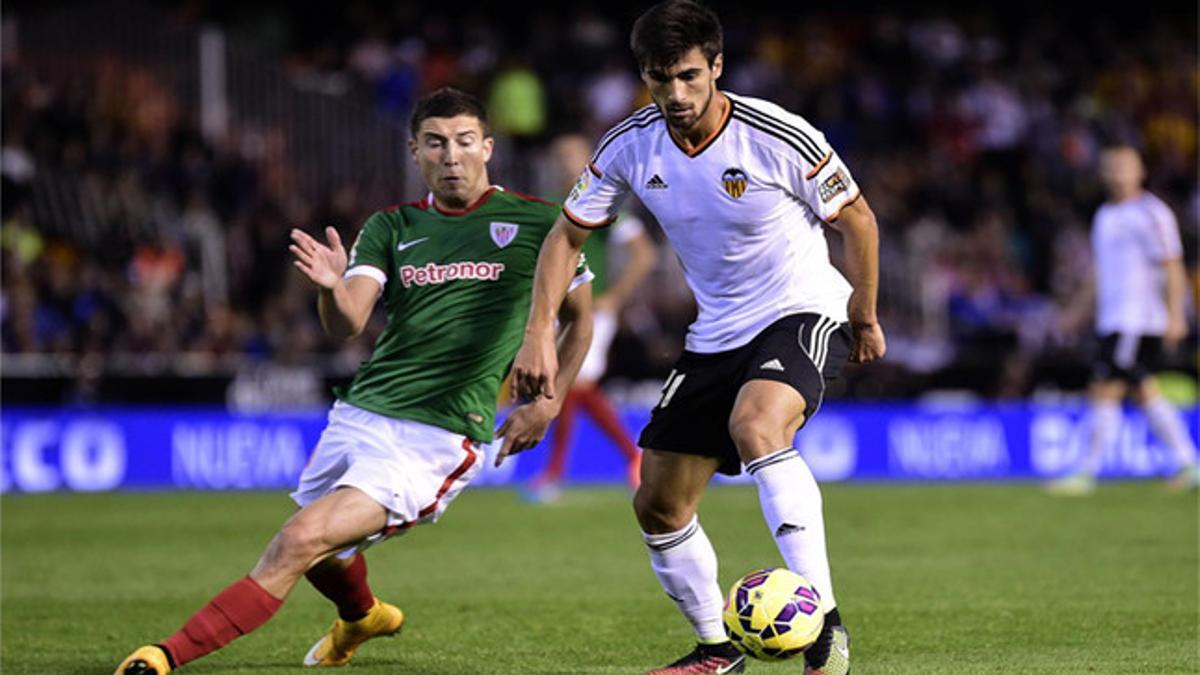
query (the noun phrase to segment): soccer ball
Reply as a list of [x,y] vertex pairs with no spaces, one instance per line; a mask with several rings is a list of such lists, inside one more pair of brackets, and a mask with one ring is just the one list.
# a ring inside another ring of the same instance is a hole
[[725,630],[731,641],[739,650],[757,659],[775,661],[790,659],[804,652],[818,637],[823,627],[824,615],[819,594],[812,584],[802,576],[784,568],[769,568],[752,572],[744,576],[733,585],[726,599],[723,615]]

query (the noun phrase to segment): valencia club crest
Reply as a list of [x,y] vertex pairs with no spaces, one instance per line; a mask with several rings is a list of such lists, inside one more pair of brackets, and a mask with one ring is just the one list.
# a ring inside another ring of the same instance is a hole
[[737,168],[728,168],[724,173],[722,177],[723,187],[728,194],[735,199],[740,198],[745,192],[747,185],[747,178],[745,173],[741,170]]

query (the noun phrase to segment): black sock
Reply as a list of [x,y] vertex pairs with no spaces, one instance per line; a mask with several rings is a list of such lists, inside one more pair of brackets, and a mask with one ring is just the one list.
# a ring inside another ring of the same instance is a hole
[[173,670],[177,668],[177,666],[171,653],[166,647],[161,644],[155,644],[152,646],[159,648],[164,654],[168,662],[169,667]]
[[822,666],[827,662],[832,645],[831,632],[833,627],[842,625],[839,611],[836,607],[825,614],[823,627],[820,634],[816,640],[805,652],[805,660],[808,665],[818,667]]
[[712,644],[704,643],[700,643],[700,647],[702,652],[707,654],[711,654],[719,656],[735,656],[740,654],[736,647],[729,641]]

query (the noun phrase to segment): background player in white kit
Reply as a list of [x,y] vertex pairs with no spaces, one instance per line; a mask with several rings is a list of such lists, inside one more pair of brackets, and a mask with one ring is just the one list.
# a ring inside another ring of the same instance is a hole
[[[654,101],[605,134],[542,248],[526,338],[514,366],[516,388],[525,396],[555,396],[554,313],[569,284],[570,266],[591,230],[611,223],[623,198],[633,192],[655,216],[679,257],[700,310],[689,330],[686,347],[643,434],[642,482],[633,502],[656,576],[694,628],[700,643],[691,653],[654,673],[742,672],[745,661],[724,636],[716,554],[695,515],[700,499],[714,472],[738,474],[743,464],[756,481],[764,516],[787,566],[815,583],[827,610],[825,630],[805,655],[808,673],[848,673],[849,640],[838,611],[827,560],[820,490],[804,461],[792,447],[795,433],[820,406],[826,381],[836,376],[845,360],[867,361],[883,356],[886,342],[876,316],[878,234],[874,216],[845,165],[818,131],[801,118],[767,102],[716,90],[723,65],[721,27],[714,13],[692,2],[675,0],[653,6],[636,21],[630,42]],[[822,226],[834,225],[844,236],[848,282],[831,264]]]
[[1083,463],[1074,474],[1049,484],[1052,491],[1063,494],[1085,494],[1093,491],[1105,451],[1117,441],[1122,420],[1121,403],[1129,393],[1142,408],[1154,433],[1173,453],[1177,467],[1168,485],[1176,490],[1197,486],[1196,448],[1178,412],[1162,394],[1153,378],[1164,352],[1176,349],[1188,335],[1184,304],[1186,285],[1179,228],[1172,211],[1161,199],[1142,188],[1146,170],[1137,149],[1129,146],[1114,146],[1103,151],[1099,170],[1110,199],[1095,214],[1092,232],[1094,283],[1086,288],[1088,295],[1095,294],[1096,330],[1102,345],[1090,392],[1091,426]]
[[[560,485],[571,449],[573,421],[577,414],[586,412],[627,462],[627,482],[635,490],[640,482],[640,452],[599,383],[608,368],[608,354],[618,329],[621,311],[654,266],[656,255],[655,247],[640,218],[626,209],[611,227],[598,232],[585,242],[584,253],[594,277],[591,283],[593,295],[593,329],[590,347],[572,388],[562,399],[562,407],[554,425],[545,468],[522,489],[523,498],[538,504],[556,501],[561,493]],[[573,188],[575,174],[586,167],[592,151],[591,142],[581,134],[567,134],[555,140],[550,150],[558,179],[568,181],[556,191],[555,199],[560,199]],[[619,270],[611,270],[613,257],[622,257]]]

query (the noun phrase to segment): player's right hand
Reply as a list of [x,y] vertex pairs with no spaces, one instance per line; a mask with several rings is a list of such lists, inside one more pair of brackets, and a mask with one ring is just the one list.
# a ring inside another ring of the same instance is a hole
[[541,397],[552,399],[556,396],[554,383],[558,369],[557,357],[553,336],[546,337],[527,334],[514,362],[511,383],[513,399],[533,401]]
[[883,357],[886,352],[886,340],[881,326],[877,323],[852,324],[853,340],[849,360],[853,363],[866,363]]
[[342,278],[348,263],[348,258],[337,231],[334,227],[326,227],[326,236],[329,242],[328,247],[301,230],[293,228],[290,234],[293,244],[288,247],[296,258],[294,265],[312,281],[320,287],[326,289],[332,289]]

